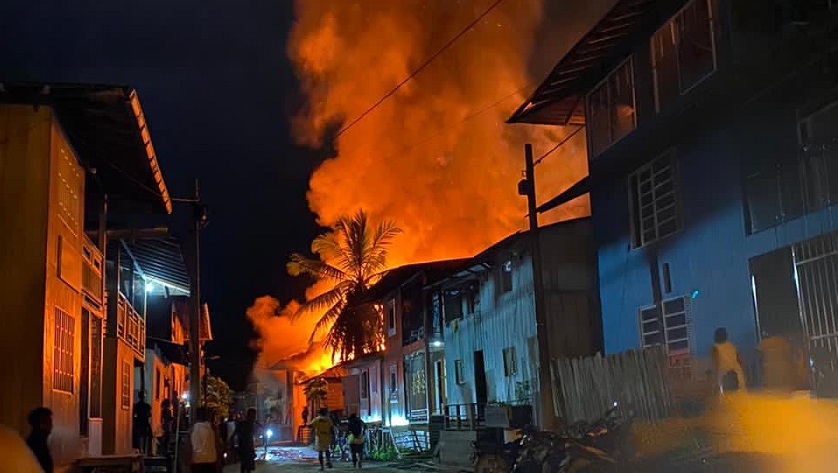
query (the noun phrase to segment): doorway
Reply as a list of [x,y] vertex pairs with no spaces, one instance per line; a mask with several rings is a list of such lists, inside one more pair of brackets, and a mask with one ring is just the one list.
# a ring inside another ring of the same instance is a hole
[[483,351],[475,351],[474,354],[475,402],[480,406],[485,406],[488,400],[487,384]]
[[434,372],[435,412],[438,414],[444,412],[444,407],[447,403],[445,368],[445,362],[443,358],[442,360],[435,361],[434,366]]

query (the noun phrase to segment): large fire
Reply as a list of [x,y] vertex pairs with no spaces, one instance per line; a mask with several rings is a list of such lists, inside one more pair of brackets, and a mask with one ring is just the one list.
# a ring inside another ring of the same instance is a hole
[[[341,216],[363,207],[374,221],[393,220],[404,230],[390,249],[389,266],[472,255],[510,233],[525,227],[526,201],[516,193],[523,170],[523,143],[534,143],[536,158],[572,132],[573,128],[512,126],[503,123],[543,76],[529,77],[528,68],[543,13],[541,0],[503,1],[495,10],[393,96],[333,142],[336,155],[322,163],[311,176],[308,200],[320,223],[327,227]],[[299,0],[296,4],[297,19],[289,37],[288,53],[296,68],[307,105],[294,119],[294,136],[301,143],[320,148],[333,139],[335,130],[364,112],[487,7],[492,1],[414,0],[367,0],[363,1]],[[583,133],[578,134],[535,168],[540,201],[546,200],[587,174]],[[584,196],[541,218],[543,223],[589,214],[589,203]],[[551,51],[542,51],[552,63],[575,39],[578,28],[558,42],[553,34]],[[294,340],[306,338],[314,319],[312,315],[296,322]],[[285,337],[291,330],[261,329],[264,338]],[[263,345],[284,348],[287,342],[264,341]],[[320,288],[313,287],[306,296],[316,295]],[[291,324],[287,318],[274,324]]]

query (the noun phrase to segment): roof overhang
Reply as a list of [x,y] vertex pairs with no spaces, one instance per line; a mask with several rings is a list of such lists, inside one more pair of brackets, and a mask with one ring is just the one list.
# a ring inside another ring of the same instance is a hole
[[586,176],[558,195],[537,207],[537,213],[541,213],[546,212],[590,192],[590,176]]
[[[159,285],[166,289],[170,295],[190,295],[190,282],[183,256],[183,252],[177,239],[168,235],[156,238],[147,238],[132,240],[121,240],[123,247],[136,262],[146,282],[152,285]],[[152,287],[152,292],[156,289]]]
[[100,189],[108,195],[110,202],[121,203],[139,211],[164,214],[170,214],[172,210],[172,201],[162,175],[143,111],[136,91],[130,87],[115,85],[2,82],[0,86],[0,103],[49,106],[53,109],[64,133],[79,159],[88,171],[88,179],[94,189]]
[[618,0],[612,8],[559,62],[544,81],[525,103],[521,105],[506,122],[565,126],[571,124],[584,125],[584,96],[612,70],[629,57],[638,42],[649,37],[685,4],[687,0]]

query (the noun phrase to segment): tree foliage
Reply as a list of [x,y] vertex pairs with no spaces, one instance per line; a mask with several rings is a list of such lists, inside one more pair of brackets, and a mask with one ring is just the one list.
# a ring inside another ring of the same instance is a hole
[[334,354],[340,353],[341,361],[379,349],[383,338],[383,317],[380,310],[373,304],[362,304],[363,298],[371,286],[381,277],[386,265],[387,250],[394,237],[402,231],[391,222],[382,222],[376,226],[370,223],[367,215],[362,209],[352,216],[340,218],[331,231],[314,239],[311,249],[319,258],[315,258],[294,253],[287,265],[288,272],[295,276],[304,274],[332,283],[332,287],[301,305],[297,315],[307,312],[323,312],[310,336],[312,341],[325,331],[324,343]]
[[230,407],[232,403],[231,391],[227,383],[223,380],[217,377],[211,375],[206,377],[206,395],[205,406],[213,411],[220,417],[225,418],[230,416]]

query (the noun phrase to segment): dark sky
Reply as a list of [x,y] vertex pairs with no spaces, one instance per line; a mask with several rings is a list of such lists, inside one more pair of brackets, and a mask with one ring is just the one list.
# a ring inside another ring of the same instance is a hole
[[266,294],[278,295],[283,302],[301,292],[303,282],[285,276],[284,264],[290,251],[306,250],[317,229],[304,199],[308,176],[319,159],[312,152],[294,147],[289,136],[287,117],[299,101],[294,75],[285,50],[285,42],[293,17],[293,2],[286,0],[151,0],[116,2],[84,0],[69,1],[0,1],[0,80],[117,83],[137,88],[166,181],[173,196],[190,196],[195,177],[201,180],[202,196],[208,205],[211,222],[202,237],[203,291],[212,313],[217,349],[224,358],[215,368],[236,385],[249,373],[247,344],[252,332],[243,312],[256,296]]

